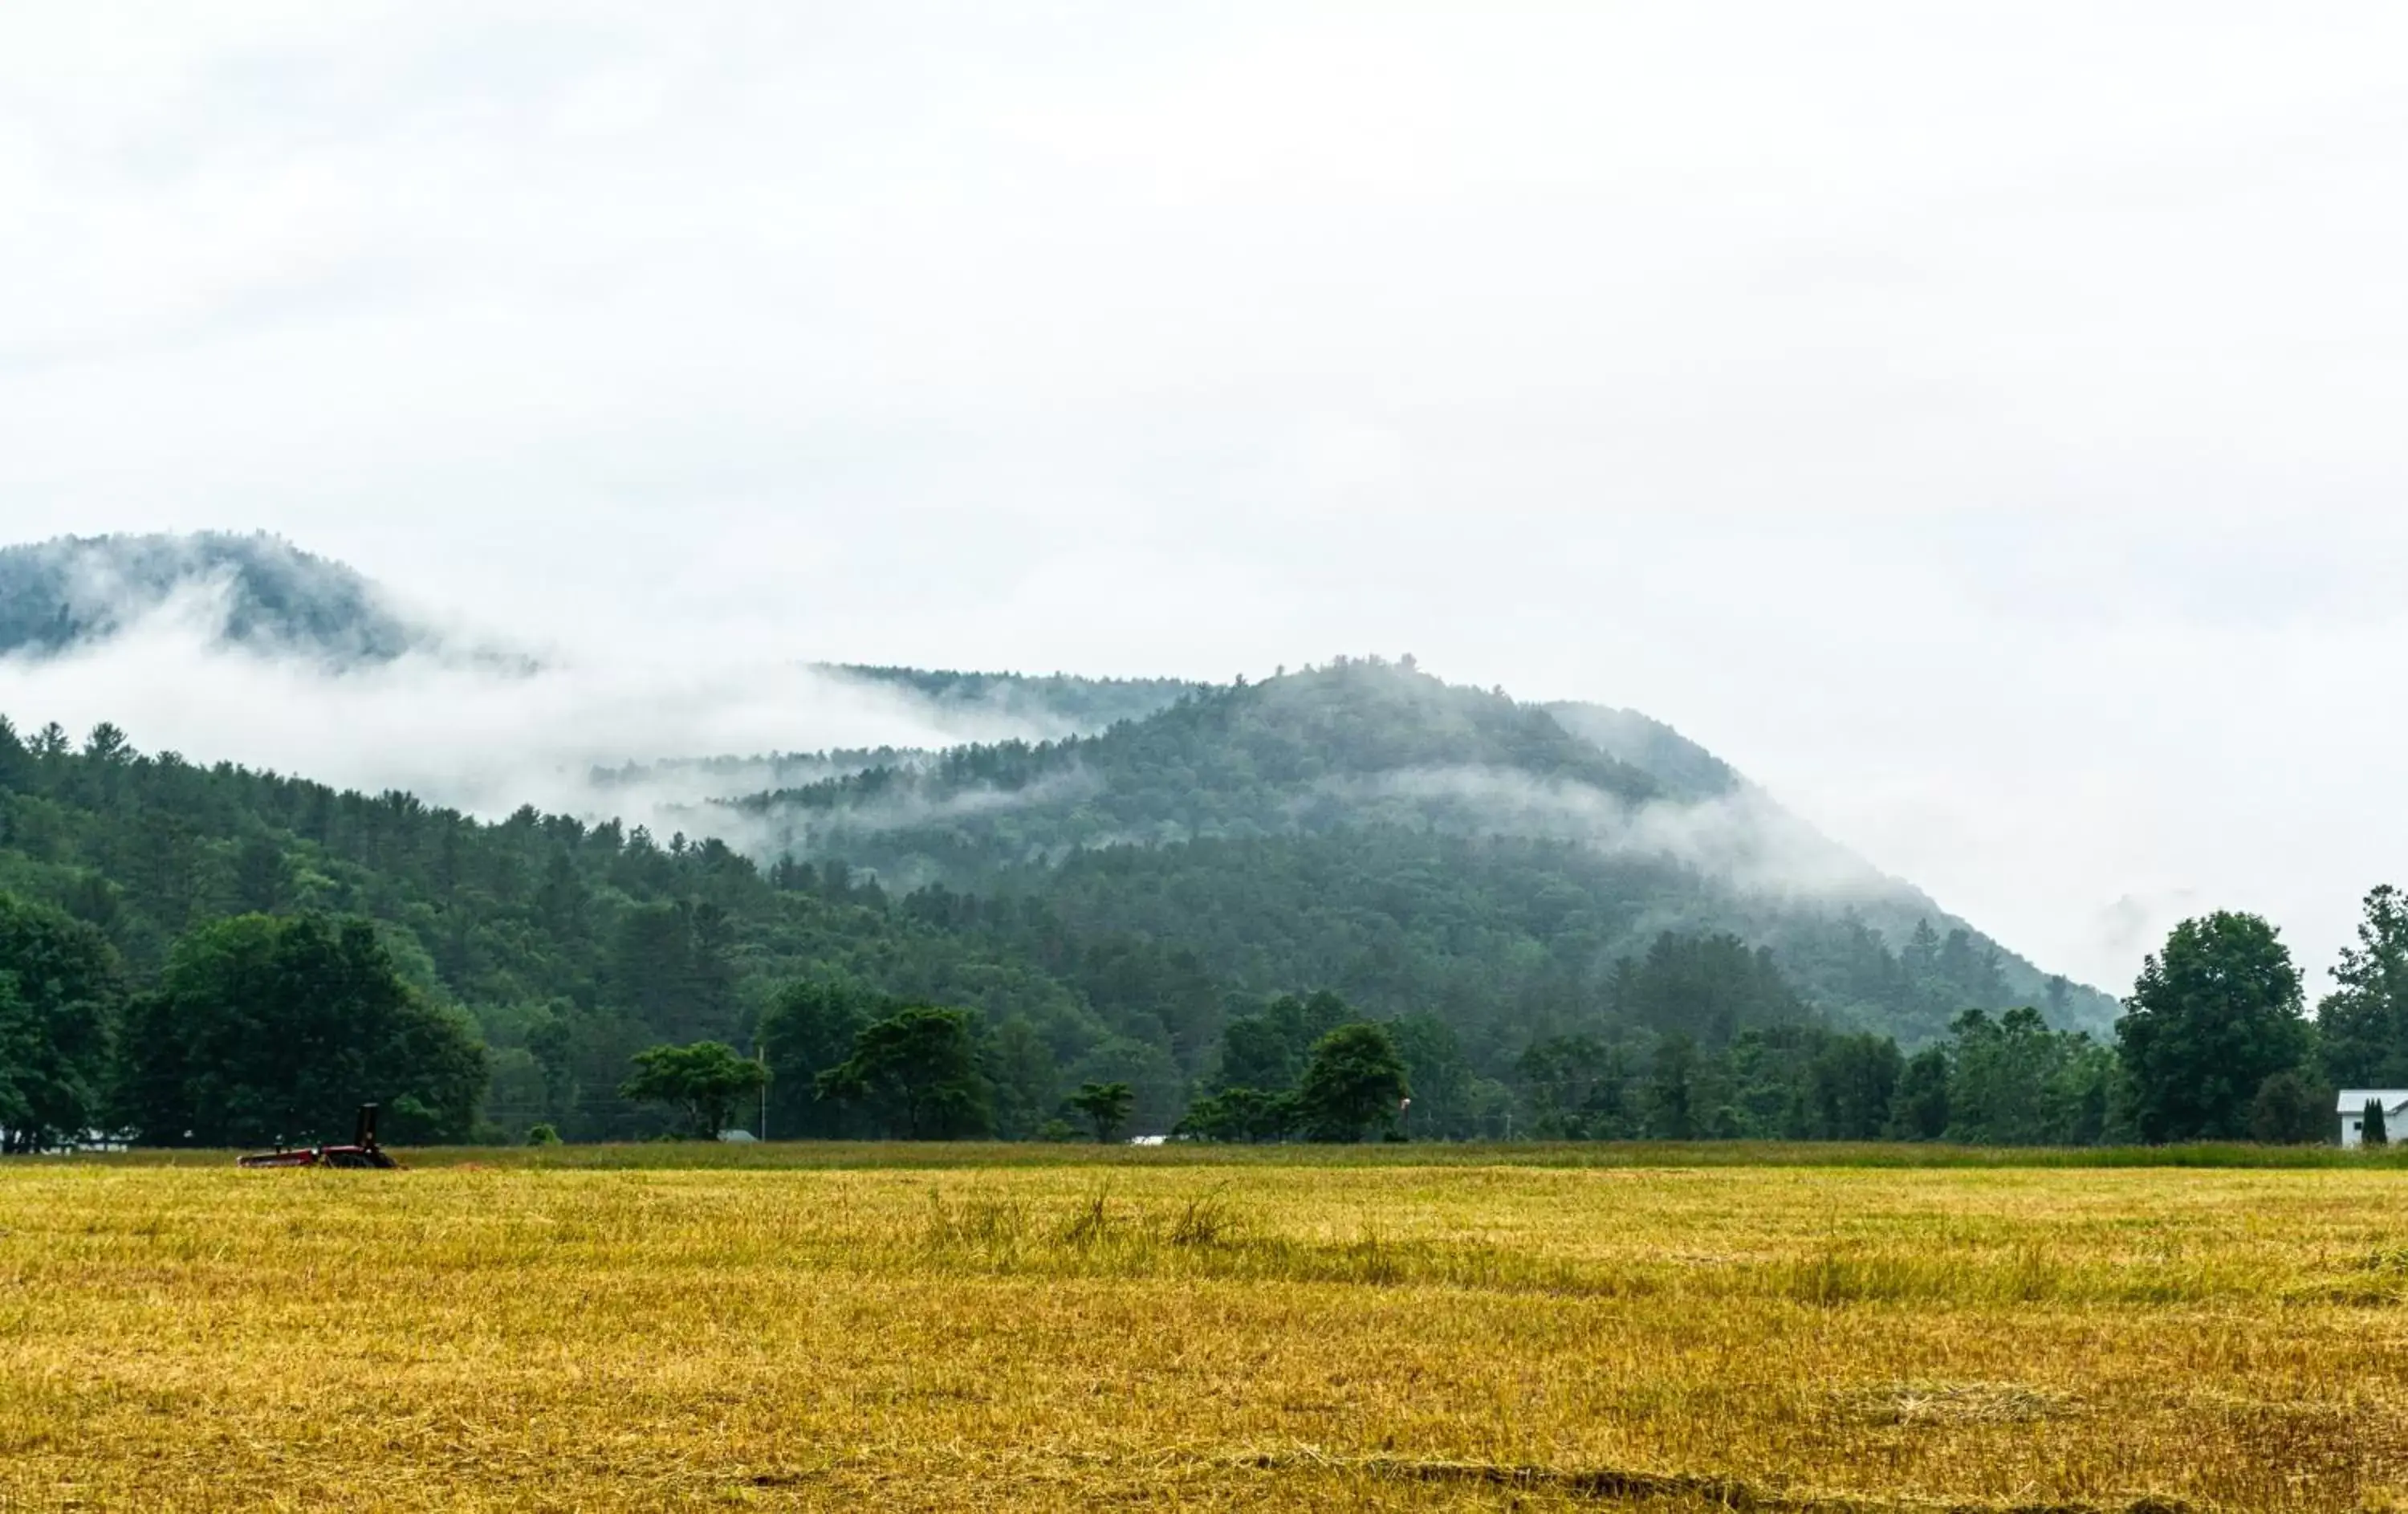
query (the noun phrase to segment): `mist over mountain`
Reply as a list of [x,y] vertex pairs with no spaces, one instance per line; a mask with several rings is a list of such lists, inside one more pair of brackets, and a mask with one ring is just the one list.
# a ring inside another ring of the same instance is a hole
[[743,826],[695,819],[755,856],[866,870],[892,888],[1039,898],[1080,930],[1133,933],[1197,949],[1211,971],[1255,988],[1312,980],[1398,1014],[1438,994],[1492,1018],[1578,1025],[1610,1000],[1615,966],[1666,932],[1725,933],[1772,951],[1784,971],[1839,1019],[1918,1042],[1938,1037],[1962,1008],[2043,1003],[2059,1023],[2097,1031],[2113,1019],[2114,1001],[2050,975],[1811,829],[1711,754],[1643,714],[1587,705],[1532,706],[1374,658],[1343,660],[1261,683],[1194,689],[1159,714],[1074,741],[980,744],[832,775],[737,801]]
[[1650,774],[1670,797],[1693,800],[1723,797],[1740,790],[1744,781],[1730,766],[1670,726],[1634,711],[1584,702],[1558,701],[1542,706],[1565,729],[1621,760]]
[[834,688],[866,692],[891,699],[939,740],[918,746],[843,747],[640,760],[597,767],[589,774],[598,803],[656,808],[675,823],[710,829],[713,818],[692,808],[710,801],[805,786],[877,769],[915,771],[932,767],[952,745],[992,740],[1056,741],[1100,732],[1122,722],[1142,719],[1211,685],[1185,680],[1091,678],[1063,673],[967,672],[816,662],[805,670]]
[[53,656],[115,637],[184,596],[222,600],[209,608],[224,642],[246,649],[323,659],[340,665],[383,662],[439,646],[444,639],[432,627],[405,616],[372,581],[344,564],[309,555],[277,536],[210,533],[181,535],[120,535],[66,538],[0,549],[0,656]]
[[1036,675],[1009,672],[967,672],[829,663],[824,668],[838,675],[910,692],[939,713],[976,713],[1025,725],[1033,739],[1055,739],[1100,731],[1123,721],[1142,719],[1211,685],[1185,680],[1096,678],[1061,673]]
[[[157,970],[176,935],[232,910],[327,910],[368,915],[425,991],[469,1011],[498,1060],[491,1117],[595,1134],[638,1132],[641,1116],[614,1093],[627,1054],[661,1037],[745,1040],[781,987],[804,979],[978,1011],[998,1088],[1019,1079],[1009,1130],[1026,1133],[1081,1079],[1128,1081],[1146,1124],[1162,1130],[1223,1074],[1223,1032],[1275,995],[1326,989],[1409,1031],[1430,1130],[1494,1132],[1547,1103],[1531,1069],[1575,1045],[1628,1068],[1684,1037],[1730,1071],[1737,1130],[1798,1130],[1790,1082],[1850,1031],[1928,1046],[1965,1010],[2036,1004],[2059,1027],[2103,1031],[2114,1002],[2043,971],[1802,822],[1721,757],[1640,712],[1450,685],[1406,659],[1347,658],[1256,682],[1090,678],[803,662],[635,665],[588,650],[537,664],[459,656],[369,579],[269,537],[67,541],[0,553],[8,633],[0,723],[0,888],[64,909],[105,931],[137,978]],[[778,1117],[808,1127],[808,1100]]]

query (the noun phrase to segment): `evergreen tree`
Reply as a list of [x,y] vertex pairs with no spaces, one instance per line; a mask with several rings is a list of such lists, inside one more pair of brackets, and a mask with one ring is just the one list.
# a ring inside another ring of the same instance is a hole
[[1660,1139],[1695,1140],[1701,1132],[1698,1113],[1698,1059],[1696,1045],[1685,1035],[1677,1034],[1666,1037],[1657,1046],[1648,1083],[1649,1111],[1648,1133]]
[[1408,1128],[1416,1139],[1461,1138],[1476,1134],[1476,1112],[1472,1103],[1472,1074],[1458,1033],[1441,1018],[1426,1013],[1408,1016],[1389,1024],[1390,1035],[1403,1062],[1412,1091]]
[[1007,1140],[1026,1140],[1039,1133],[1056,1107],[1061,1074],[1054,1055],[1025,1016],[1014,1016],[995,1029],[982,1053],[982,1063],[993,1089],[996,1134]]
[[1826,1139],[1864,1141],[1880,1139],[1887,1132],[1905,1064],[1894,1041],[1867,1034],[1830,1038],[1807,1065],[1808,1130],[1800,1132]]
[[1532,1044],[1518,1060],[1515,1069],[1530,1110],[1532,1133],[1545,1138],[1579,1140],[1624,1138],[1635,1133],[1627,1113],[1626,1092],[1631,1074],[1620,1045],[1608,1045],[1588,1035],[1554,1036]]

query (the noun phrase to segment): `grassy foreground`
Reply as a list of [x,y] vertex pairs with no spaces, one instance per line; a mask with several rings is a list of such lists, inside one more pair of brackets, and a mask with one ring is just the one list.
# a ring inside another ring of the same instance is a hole
[[1533,1161],[1100,1158],[911,1166],[770,1149],[717,1168],[590,1167],[591,1153],[325,1175],[88,1160],[0,1165],[0,1508],[2050,1508],[2347,1509],[2408,1506],[2408,1192],[2386,1166],[2293,1169],[1548,1165]]

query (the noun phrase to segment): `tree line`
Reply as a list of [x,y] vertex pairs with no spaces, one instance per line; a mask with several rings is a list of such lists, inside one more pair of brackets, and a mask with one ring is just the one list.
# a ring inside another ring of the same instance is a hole
[[[487,1051],[489,1088],[472,1134],[497,1139],[546,1123],[569,1140],[634,1139],[658,1131],[659,1112],[622,1093],[637,1051],[710,1039],[751,1048],[770,1003],[796,981],[853,985],[879,996],[971,1011],[1000,1136],[1033,1136],[1060,1116],[1065,1094],[1092,1083],[1130,1088],[1132,1127],[1167,1132],[1212,1076],[1223,1029],[1292,986],[1324,987],[1425,1045],[1450,1038],[1455,1052],[1430,1077],[1468,1081],[1477,1100],[1425,1100],[1421,1129],[1457,1137],[1504,1129],[1496,1096],[1524,1097],[1516,1060],[1529,1043],[1560,1034],[1632,1035],[1641,1056],[1652,1026],[1687,1026],[1703,1045],[1804,1000],[1835,1021],[1892,1018],[1890,1008],[1815,987],[1813,939],[1781,936],[1776,969],[1721,932],[1662,932],[1626,950],[1609,916],[1649,911],[1682,881],[1646,867],[1596,871],[1568,844],[1432,835],[1390,828],[1073,853],[1052,877],[1015,873],[981,894],[934,885],[905,894],[838,859],[754,861],[722,843],[523,809],[490,824],[400,792],[366,795],[272,772],[142,750],[108,723],[76,740],[54,725],[24,732],[0,717],[0,888],[93,926],[136,986],[154,984],[182,936],[230,916],[363,917],[420,999],[463,1017]],[[1960,931],[1912,930],[1895,954],[1863,922],[1842,922],[1837,937],[1859,978],[1921,1005],[1976,1003],[2000,989],[1985,947]],[[1482,709],[1522,740],[1511,702],[1483,697]],[[1310,723],[1353,727],[1343,706],[1307,706]]]
[[[2313,1018],[2272,928],[2246,915],[2187,921],[2150,960],[2114,1032],[2098,1040],[2065,1030],[2055,999],[2007,1006],[1996,954],[1966,932],[1917,924],[1895,951],[1860,919],[1814,940],[1666,929],[1625,950],[1591,923],[1612,900],[1572,847],[1380,829],[1074,852],[1048,890],[1002,880],[991,894],[932,886],[904,895],[835,859],[756,864],[721,844],[524,811],[491,824],[415,800],[137,750],[116,727],[24,733],[0,723],[0,1140],[22,1146],[100,1128],[241,1145],[349,1128],[350,1104],[319,1114],[304,1061],[326,1090],[376,1083],[403,1139],[639,1139],[700,1118],[652,1097],[638,1055],[714,1042],[767,1071],[767,1132],[791,1137],[984,1133],[1017,1140],[1097,1128],[1223,1139],[1293,1139],[1337,1128],[1299,1103],[1317,1046],[1345,1026],[1374,1026],[1401,1068],[1395,1132],[1416,1139],[1885,1138],[2025,1143],[2329,1135],[2332,1088],[2408,1083],[2408,936],[2398,894],[2382,888]],[[942,1015],[968,1096],[900,1120],[892,1082],[821,1078],[854,1060],[863,1033],[910,1011]],[[1869,986],[1910,984],[1916,1010],[1868,1031],[1864,1001],[1819,988],[1856,973]],[[1642,898],[1667,879],[1641,869],[1618,875]],[[1370,1054],[1369,1031],[1349,1031],[1339,1050]]]
[[[1431,1017],[1370,1020],[1333,992],[1282,996],[1226,1022],[1205,1078],[1168,1133],[1220,1143],[1400,1138],[1934,1140],[2003,1146],[2204,1140],[2314,1141],[2329,1135],[2334,1084],[2397,1085],[2408,1075],[2408,907],[2389,887],[2375,889],[2314,1020],[2303,1015],[2300,974],[2274,929],[2258,916],[2223,912],[2182,923],[2144,963],[2112,1045],[2048,1027],[2037,1009],[1963,1013],[1946,1040],[1907,1055],[1888,1037],[1830,1031],[1778,1000],[1715,1045],[1680,1031],[1615,1039],[1568,1033],[1531,1043],[1517,1059],[1512,1088],[1473,1076],[1450,1029]],[[179,938],[153,984],[136,990],[103,934],[57,910],[0,894],[0,1145],[18,1152],[108,1129],[150,1145],[246,1146],[319,1139],[343,1128],[358,1102],[380,1102],[400,1142],[474,1139],[492,1062],[470,1023],[409,985],[368,920],[252,914],[214,921]],[[669,1110],[676,1132],[709,1138],[760,1111],[768,1132],[791,1138],[1070,1137],[1081,1125],[1104,1140],[1126,1130],[1135,1098],[1126,1082],[1090,1081],[1033,1107],[1012,1068],[1014,1036],[988,1033],[976,1011],[905,1002],[838,980],[791,983],[762,1015],[752,1056],[712,1040],[641,1047],[621,1071],[623,1098]]]
[[[1220,1142],[1512,1136],[1517,1110],[1526,1137],[1565,1140],[1764,1138],[2053,1146],[2200,1141],[2317,1142],[2333,1136],[2335,1087],[2408,1085],[2408,899],[2387,885],[2368,895],[2356,945],[2343,950],[2330,993],[2306,1017],[2300,973],[2274,928],[2258,916],[2223,911],[2180,923],[2144,962],[2111,1043],[2050,1027],[2037,1007],[1960,1013],[1944,1039],[1908,1055],[1893,1038],[1819,1025],[1761,955],[1751,958],[1730,942],[1660,941],[1648,964],[1626,964],[1632,992],[1685,956],[1756,975],[1702,1043],[1687,1030],[1659,1027],[1611,1039],[1573,1032],[1533,1041],[1515,1061],[1512,1086],[1473,1076],[1451,1027],[1430,1016],[1369,1020],[1333,992],[1282,996],[1225,1024],[1211,1066],[1171,1133]],[[961,1014],[895,1006],[823,983],[785,992],[764,1022],[762,1075],[788,1089],[779,1107],[801,1134],[933,1137],[994,1133],[994,1090]],[[1126,1115],[1127,1087],[1085,1085],[1075,1099],[1107,1133]],[[883,1069],[872,1110],[858,1105],[871,1065]],[[2379,1109],[2370,1116],[2371,1139],[2383,1139]]]

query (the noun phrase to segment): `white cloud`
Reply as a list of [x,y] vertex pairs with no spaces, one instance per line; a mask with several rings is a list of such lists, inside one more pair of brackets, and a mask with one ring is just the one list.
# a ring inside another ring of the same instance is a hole
[[[2114,986],[2157,922],[2106,939],[2100,914],[2122,899],[2267,908],[2317,966],[2346,935],[2357,895],[2408,857],[2408,827],[2383,803],[2408,726],[2387,707],[2402,526],[2407,128],[2394,81],[2408,14],[2392,6],[1755,4],[807,8],[776,5],[17,6],[1,20],[0,532],[266,526],[508,634],[571,645],[698,738],[771,737],[717,673],[820,656],[1221,677],[1351,650],[1412,651],[1452,677],[1641,707],[1699,736],[1820,825],[2043,961]],[[344,760],[306,713],[321,693],[262,684],[246,755],[296,767]],[[208,732],[165,678],[93,685],[136,731]],[[577,703],[578,750],[650,712]]]
[[1418,806],[1459,807],[1469,824],[1488,833],[1570,840],[1607,854],[1662,859],[1696,870],[1746,893],[1833,907],[1899,901],[1912,891],[1782,809],[1759,790],[1745,786],[1716,798],[1689,801],[1656,800],[1632,804],[1590,785],[1533,777],[1509,769],[1473,765],[1400,769],[1369,779],[1326,782],[1322,790],[1359,802],[1398,799]]
[[962,704],[939,710],[896,688],[791,663],[728,657],[699,667],[665,659],[595,658],[563,648],[538,671],[426,652],[342,670],[308,658],[246,650],[223,642],[228,585],[218,582],[179,593],[106,641],[54,658],[0,657],[0,708],[26,730],[53,720],[79,736],[103,719],[120,723],[143,751],[176,751],[194,762],[238,761],[374,792],[397,787],[494,818],[529,802],[547,810],[701,830],[691,807],[735,791],[728,776],[673,768],[596,783],[595,770],[681,758],[886,747],[919,748],[1051,734],[1003,710]]

